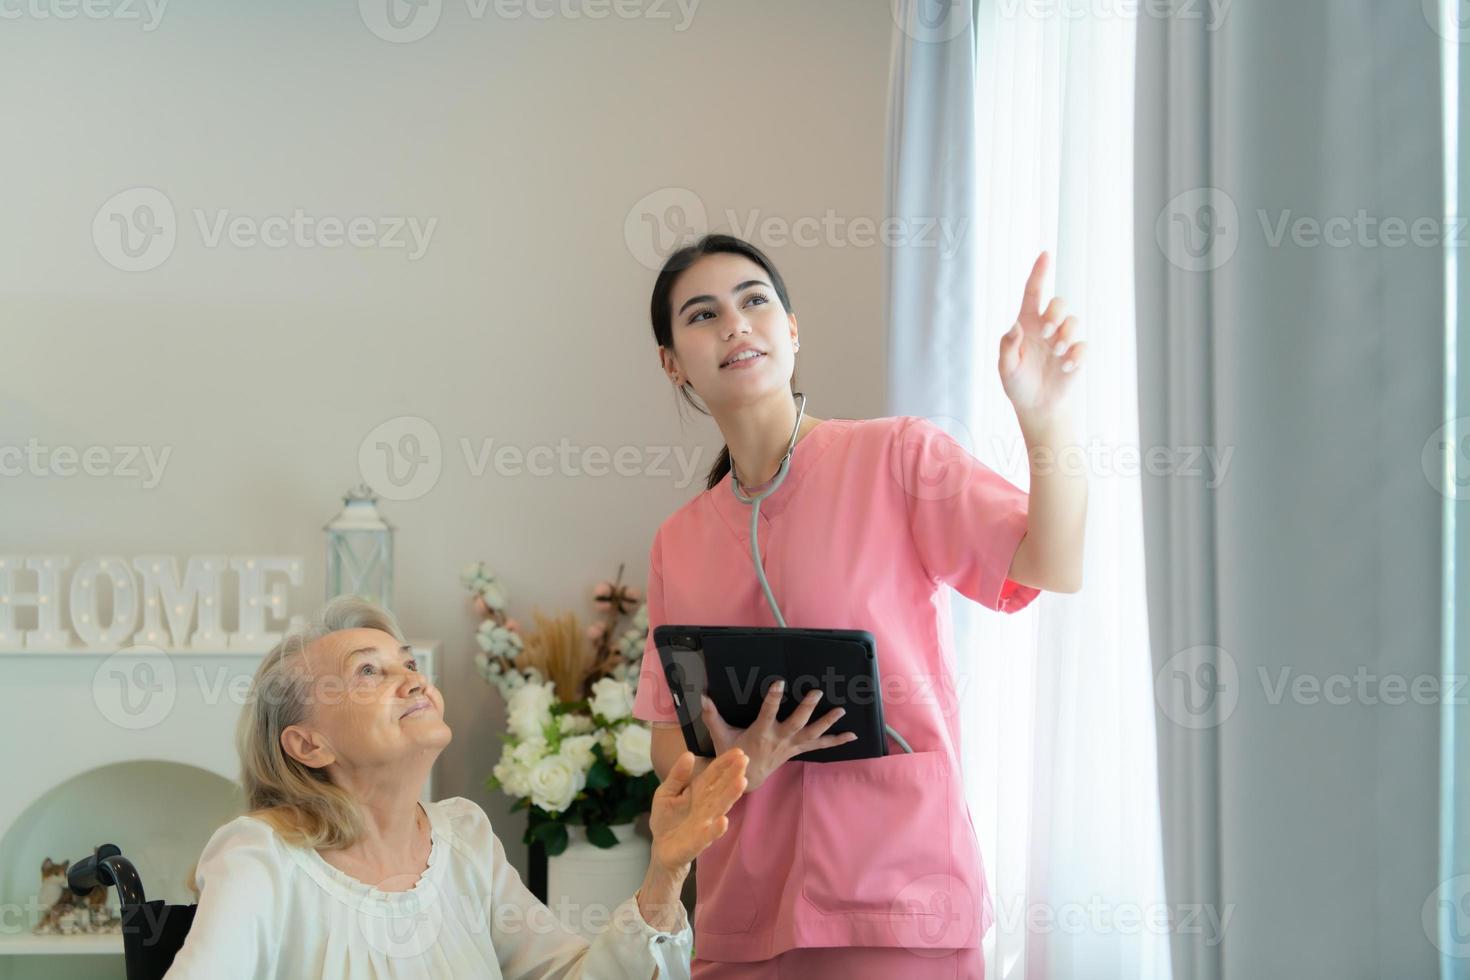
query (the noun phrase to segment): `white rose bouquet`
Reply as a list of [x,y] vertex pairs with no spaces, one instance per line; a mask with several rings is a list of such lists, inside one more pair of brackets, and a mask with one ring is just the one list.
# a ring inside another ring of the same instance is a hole
[[631,715],[648,630],[646,605],[639,605],[639,591],[621,583],[622,567],[615,581],[597,583],[592,596],[599,619],[584,630],[573,613],[553,620],[536,614],[537,631],[525,636],[516,620],[508,618],[506,591],[482,562],[465,567],[461,575],[480,620],[476,631],[478,671],[501,691],[508,709],[503,751],[487,783],[518,799],[512,809],[530,811],[524,842],[541,842],[550,856],[561,853],[568,844],[567,826],[585,826],[589,841],[604,848],[617,845],[611,826],[630,822],[649,810],[658,782],[650,757],[651,730]]

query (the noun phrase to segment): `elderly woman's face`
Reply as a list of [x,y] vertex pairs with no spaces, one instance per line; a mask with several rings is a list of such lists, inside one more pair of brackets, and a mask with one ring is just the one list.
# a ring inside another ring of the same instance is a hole
[[440,692],[419,671],[410,648],[399,644],[391,635],[373,628],[336,631],[306,646],[306,666],[311,675],[311,701],[303,728],[305,738],[287,748],[312,766],[331,765],[349,769],[390,764],[427,751],[436,754],[450,741],[451,733],[443,718],[443,701]]

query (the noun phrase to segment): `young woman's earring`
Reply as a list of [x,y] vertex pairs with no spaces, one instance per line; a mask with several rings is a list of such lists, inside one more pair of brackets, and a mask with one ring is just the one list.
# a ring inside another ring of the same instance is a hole
[[793,351],[799,351],[800,347],[800,343],[798,339],[794,344]]

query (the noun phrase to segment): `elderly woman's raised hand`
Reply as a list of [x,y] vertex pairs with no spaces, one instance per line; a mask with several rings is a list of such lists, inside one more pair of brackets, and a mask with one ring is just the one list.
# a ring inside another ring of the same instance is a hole
[[653,837],[653,863],[661,868],[676,872],[686,868],[707,847],[725,833],[729,822],[726,814],[745,792],[747,757],[738,747],[722,753],[696,776],[691,777],[695,767],[695,756],[688,751],[678,758],[655,793],[650,814],[650,827]]

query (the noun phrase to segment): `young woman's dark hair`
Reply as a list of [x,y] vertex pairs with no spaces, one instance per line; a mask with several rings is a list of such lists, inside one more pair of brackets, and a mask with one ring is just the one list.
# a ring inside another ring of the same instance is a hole
[[[701,258],[716,254],[733,254],[745,257],[764,269],[784,309],[790,314],[792,308],[785,282],[771,260],[756,246],[733,236],[721,234],[707,234],[695,243],[679,249],[669,256],[655,281],[651,302],[651,320],[656,343],[672,352],[674,348],[672,328],[673,314],[671,302],[672,290],[680,275]],[[715,487],[730,470],[729,450],[727,446],[722,448],[707,477],[707,490]],[[700,413],[710,415],[709,411],[697,402],[691,393],[690,386],[687,382],[678,389],[686,401]],[[792,392],[796,392],[796,377],[793,369]]]

